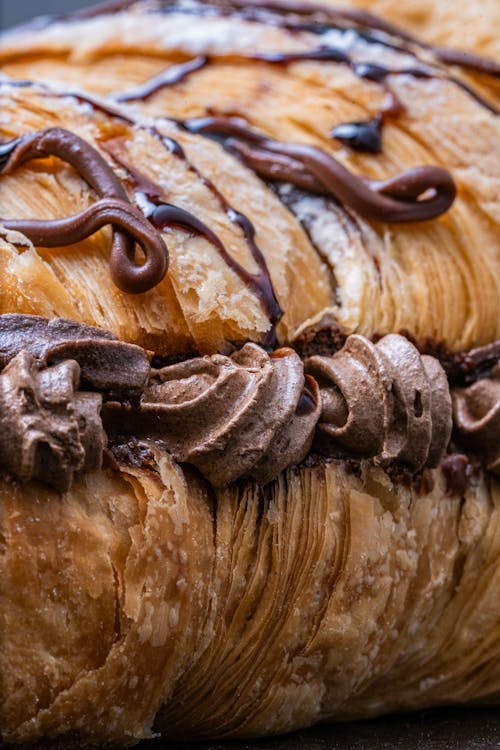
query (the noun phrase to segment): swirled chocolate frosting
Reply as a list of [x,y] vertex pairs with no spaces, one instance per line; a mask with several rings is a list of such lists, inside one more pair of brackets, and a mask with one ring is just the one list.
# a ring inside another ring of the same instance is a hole
[[[142,397],[139,409],[127,415],[128,421],[133,421],[135,435],[161,440],[177,461],[191,463],[215,486],[223,485],[243,476],[249,476],[266,483],[283,469],[302,460],[309,450],[321,408],[316,383],[311,379],[305,380],[302,362],[292,349],[280,349],[270,356],[257,345],[249,343],[230,357],[219,355],[194,359],[152,372],[149,384]],[[105,424],[109,430],[119,430],[127,412],[119,404],[113,403],[105,407]]]
[[120,341],[110,332],[96,327],[83,325],[73,321],[57,318],[50,321],[44,318],[33,315],[7,314],[0,316],[0,371],[22,350],[27,351],[43,366],[51,365],[69,359],[76,360],[80,368],[82,382],[94,389],[131,398],[142,393],[149,376],[149,359],[147,353],[141,347]]
[[493,473],[500,476],[500,361],[493,370],[490,378],[483,379],[466,388],[457,388],[452,390],[453,412],[456,436],[458,441],[481,458],[486,468]]
[[339,449],[364,457],[372,457],[383,466],[396,462],[416,471],[425,466],[436,467],[444,454],[451,434],[451,403],[446,376],[439,362],[432,357],[422,356],[406,338],[396,334],[384,336],[376,345],[358,334],[350,336],[341,350],[332,357],[314,356],[305,361],[306,371],[319,382],[323,407],[318,429],[318,439],[326,449]]
[[0,375],[0,466],[21,482],[37,478],[62,491],[68,490],[72,483],[75,472],[100,468],[105,439],[99,415],[102,399],[98,393],[84,393],[78,391],[80,368],[76,361],[70,359],[39,371],[35,358],[24,350],[14,357]]
[[[349,335],[343,348],[331,356],[311,356],[304,363],[294,349],[282,348],[270,353],[250,342],[233,354],[197,357],[161,368],[151,368],[148,355],[142,348],[119,341],[107,331],[66,320],[46,320],[35,315],[0,315],[0,469],[21,481],[39,479],[62,491],[70,488],[75,472],[100,467],[107,440],[123,456],[120,446],[153,442],[170,452],[176,461],[193,465],[215,486],[222,486],[241,478],[252,478],[264,484],[286,468],[303,462],[314,441],[325,455],[370,459],[385,467],[395,464],[413,473],[440,465],[448,446],[452,424],[452,407],[447,377],[438,359],[420,353],[405,337],[390,333],[376,344],[359,335]],[[481,458],[489,471],[500,474],[500,364],[488,378],[480,379],[470,387],[453,389],[454,428],[459,442]]]

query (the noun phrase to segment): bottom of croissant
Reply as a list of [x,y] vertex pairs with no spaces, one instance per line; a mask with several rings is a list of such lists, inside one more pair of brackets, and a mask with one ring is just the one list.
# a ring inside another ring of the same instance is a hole
[[341,460],[288,470],[265,487],[246,480],[215,491],[193,469],[183,468],[155,450],[148,468],[122,465],[83,474],[64,496],[35,481],[21,487],[6,480],[0,481],[1,701],[0,726],[4,743],[25,743],[53,740],[81,747],[125,747],[152,736],[192,738],[246,737],[280,733],[321,722],[370,717],[384,713],[447,704],[500,702],[500,482],[479,472],[461,497],[447,495],[442,469],[429,470],[427,486],[416,490],[368,463],[355,473]]

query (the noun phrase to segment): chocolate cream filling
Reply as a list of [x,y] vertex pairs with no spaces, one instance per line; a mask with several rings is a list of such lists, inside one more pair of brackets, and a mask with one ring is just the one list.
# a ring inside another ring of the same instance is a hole
[[453,426],[455,442],[478,457],[487,471],[500,475],[500,363],[495,365],[488,376],[464,388],[450,388],[444,369],[436,358],[421,354],[406,337],[391,333],[375,343],[357,334],[348,336],[343,347],[330,356],[314,355],[303,361],[294,349],[283,347],[269,354],[257,344],[248,343],[230,356],[214,354],[159,368],[150,365],[150,354],[139,347],[120,341],[107,331],[64,320],[48,320],[36,316],[12,314],[0,316],[0,468],[17,481],[40,480],[62,491],[70,487],[75,473],[100,468],[107,443],[118,461],[132,451],[130,446],[142,442],[168,451],[177,462],[194,465],[213,486],[221,486],[245,477],[266,484],[286,468],[300,464],[312,450],[325,456],[347,460],[371,460],[385,468],[395,466],[411,474],[455,460],[446,455]]
[[[452,443],[478,457],[487,471],[500,475],[499,342],[461,355],[444,356],[437,346],[428,348],[442,360],[424,353],[403,335],[391,334],[375,343],[357,335],[347,337],[340,331],[317,331],[302,349],[279,348],[271,354],[251,343],[229,356],[196,357],[168,367],[151,368],[149,352],[120,341],[107,332],[68,321],[48,321],[34,316],[0,315],[0,467],[19,482],[37,478],[63,491],[71,485],[74,473],[100,467],[107,441],[121,458],[134,452],[130,445],[153,440],[179,461],[194,465],[213,485],[222,485],[245,476],[266,483],[287,467],[299,464],[312,449],[328,457],[372,461],[386,468],[396,465],[411,473],[442,465],[456,488],[467,474],[468,456],[446,455],[453,429]],[[31,159],[55,156],[71,164],[97,194],[95,204],[72,217],[50,221],[12,219],[3,224],[20,231],[41,247],[61,247],[83,239],[108,223],[114,228],[109,270],[116,286],[128,293],[144,292],[160,283],[168,269],[168,251],[160,232],[170,225],[180,225],[205,236],[261,300],[273,330],[281,314],[265,261],[254,239],[254,229],[246,217],[232,209],[217,192],[223,208],[244,233],[260,271],[254,276],[235,263],[214,233],[193,216],[168,203],[153,184],[121,161],[116,149],[107,151],[127,172],[127,180],[144,198],[137,209],[108,162],[89,144],[71,132],[52,128],[22,136],[0,145],[0,175]],[[431,47],[364,11],[346,11],[289,0],[234,0],[185,6],[160,2],[163,12],[221,13],[288,27],[294,34],[311,33],[319,42],[300,52],[256,53],[247,60],[285,66],[304,59],[347,64],[356,76],[378,83],[388,92],[388,105],[372,121],[340,124],[331,135],[352,148],[378,153],[382,147],[381,128],[386,116],[397,116],[403,110],[386,79],[399,73],[419,78],[445,78],[468,92],[481,106],[496,112],[478,93],[438,64],[445,62],[498,77],[498,65],[473,55]],[[448,210],[456,194],[452,175],[437,166],[418,167],[380,183],[351,173],[330,154],[312,146],[278,142],[251,128],[243,119],[210,115],[179,123],[180,127],[218,140],[274,188],[314,238],[316,224],[310,201],[329,201],[370,220],[392,222],[429,220]],[[414,66],[392,69],[352,58],[330,40],[333,31],[357,34],[363,40],[414,56]],[[161,88],[179,82],[212,62],[211,57],[202,56],[168,69],[139,88],[117,95],[118,102],[146,99]],[[77,98],[109,116],[137,125],[130,113],[79,93]],[[179,145],[150,126],[146,129],[179,158],[187,158]],[[109,3],[95,12],[119,12],[134,2]],[[141,266],[134,261],[135,244],[140,243],[146,260]],[[433,54],[435,62],[420,59],[422,49]]]

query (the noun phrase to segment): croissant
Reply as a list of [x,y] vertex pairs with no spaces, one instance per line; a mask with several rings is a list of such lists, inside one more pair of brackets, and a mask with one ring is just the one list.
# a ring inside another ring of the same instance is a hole
[[[126,747],[156,736],[186,739],[264,736],[325,722],[449,704],[498,704],[500,693],[500,216],[499,98],[497,48],[478,22],[466,39],[446,4],[394,7],[390,0],[339,7],[302,0],[212,0],[190,3],[115,2],[4,32],[0,47],[0,618],[0,741],[14,745],[57,741],[67,747]],[[483,11],[491,26],[498,10],[494,4]]]

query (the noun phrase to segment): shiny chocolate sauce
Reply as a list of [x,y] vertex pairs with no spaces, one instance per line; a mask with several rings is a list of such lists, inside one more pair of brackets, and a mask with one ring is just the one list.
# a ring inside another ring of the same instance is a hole
[[357,151],[362,152],[377,154],[382,151],[382,144],[381,131],[383,120],[382,115],[378,115],[374,118],[367,121],[342,123],[335,127],[331,132],[330,136]]
[[[202,175],[196,167],[188,160],[184,151],[179,143],[169,136],[165,136],[154,126],[141,123],[127,112],[80,92],[66,92],[52,94],[55,96],[70,97],[109,117],[116,118],[129,125],[144,130],[159,141],[173,155],[184,160],[188,168],[214,195],[231,222],[239,226],[251,253],[259,269],[258,274],[252,274],[232,258],[218,237],[202,222],[188,212],[164,202],[160,187],[125,163],[121,163],[119,149],[114,148],[111,141],[102,145],[127,172],[133,181],[137,193],[144,193],[148,201],[158,209],[155,215],[158,223],[165,222],[162,228],[167,226],[167,218],[175,215],[176,221],[172,221],[172,225],[183,226],[204,236],[218,249],[227,264],[259,299],[271,325],[263,343],[267,349],[276,346],[276,327],[283,314],[274,290],[265,258],[255,240],[255,229],[249,218],[231,206],[211,180]],[[14,141],[0,146],[0,171],[2,167],[2,159],[8,161],[10,152],[15,149]],[[112,173],[122,192],[126,196],[125,192],[118,178]],[[41,88],[49,93],[49,89],[42,84]],[[150,223],[154,225],[152,218],[153,210],[150,217]],[[58,230],[63,232],[63,226],[59,225]],[[112,172],[106,163],[102,160],[107,169]],[[167,259],[166,247],[163,242]]]
[[[500,77],[500,62],[470,52],[434,45],[423,41],[407,31],[371,12],[360,9],[335,7],[299,0],[211,0],[203,2],[184,4],[179,3],[174,0],[161,0],[154,6],[154,11],[203,15],[207,13],[239,17],[257,22],[320,34],[327,32],[335,28],[354,30],[367,41],[408,52],[412,52],[415,47],[432,51],[437,60],[449,64],[463,67],[495,77]],[[91,19],[103,15],[122,12],[136,4],[138,0],[111,0],[65,15],[51,17],[50,21],[67,21]],[[394,39],[399,41],[403,46],[393,44]]]
[[[76,215],[65,218],[46,221],[33,219],[1,220],[5,228],[23,233],[36,245],[52,248],[58,248],[76,243],[95,233],[99,229],[108,224],[113,226],[113,238],[109,263],[111,276],[117,287],[128,293],[134,294],[146,291],[159,284],[168,270],[168,251],[161,235],[154,231],[138,210],[131,205],[122,184],[100,154],[86,141],[69,131],[59,128],[47,128],[12,140],[1,146],[0,173],[8,174],[27,161],[54,156],[72,165],[87,184],[97,192],[100,199]],[[135,242],[140,244],[146,258],[140,266],[134,262]]]
[[[416,49],[430,50],[438,62],[458,66],[495,77],[500,77],[500,63],[475,54],[428,44],[374,14],[362,10],[333,8],[314,3],[308,3],[297,0],[228,0],[184,5],[166,1],[160,3],[160,8],[163,12],[184,13],[203,15],[207,13],[238,17],[258,23],[275,25],[297,31],[306,31],[320,35],[336,28],[356,33],[367,42],[386,46],[412,55],[419,62]],[[287,64],[303,60],[323,60],[348,64],[356,75],[380,82],[390,75],[405,74],[421,78],[438,78],[447,79],[461,88],[481,105],[497,115],[498,109],[467,84],[439,68],[412,67],[404,70],[387,69],[377,65],[353,63],[344,50],[330,46],[326,46],[300,53],[262,53],[250,57],[264,62]],[[119,95],[122,102],[147,98],[163,87],[177,83],[191,73],[209,63],[209,58],[196,58],[188,63],[168,69],[142,86]],[[104,4],[73,15],[63,16],[59,20],[66,20],[92,18],[102,14],[120,12],[135,4],[129,0]],[[305,17],[313,22],[304,24],[299,21]],[[399,40],[404,46],[393,44],[394,39]],[[368,74],[364,75],[362,71],[363,66]]]
[[218,116],[212,116],[182,121],[178,123],[191,132],[225,137],[223,143],[226,148],[240,157],[244,163],[262,177],[289,182],[298,187],[320,194],[330,195],[368,219],[392,222],[422,221],[437,217],[449,209],[455,197],[456,189],[453,179],[447,171],[438,167],[416,167],[388,180],[380,182],[367,179],[352,173],[331,155],[319,148],[301,144],[285,144],[266,137],[248,126],[247,122],[241,118]]

